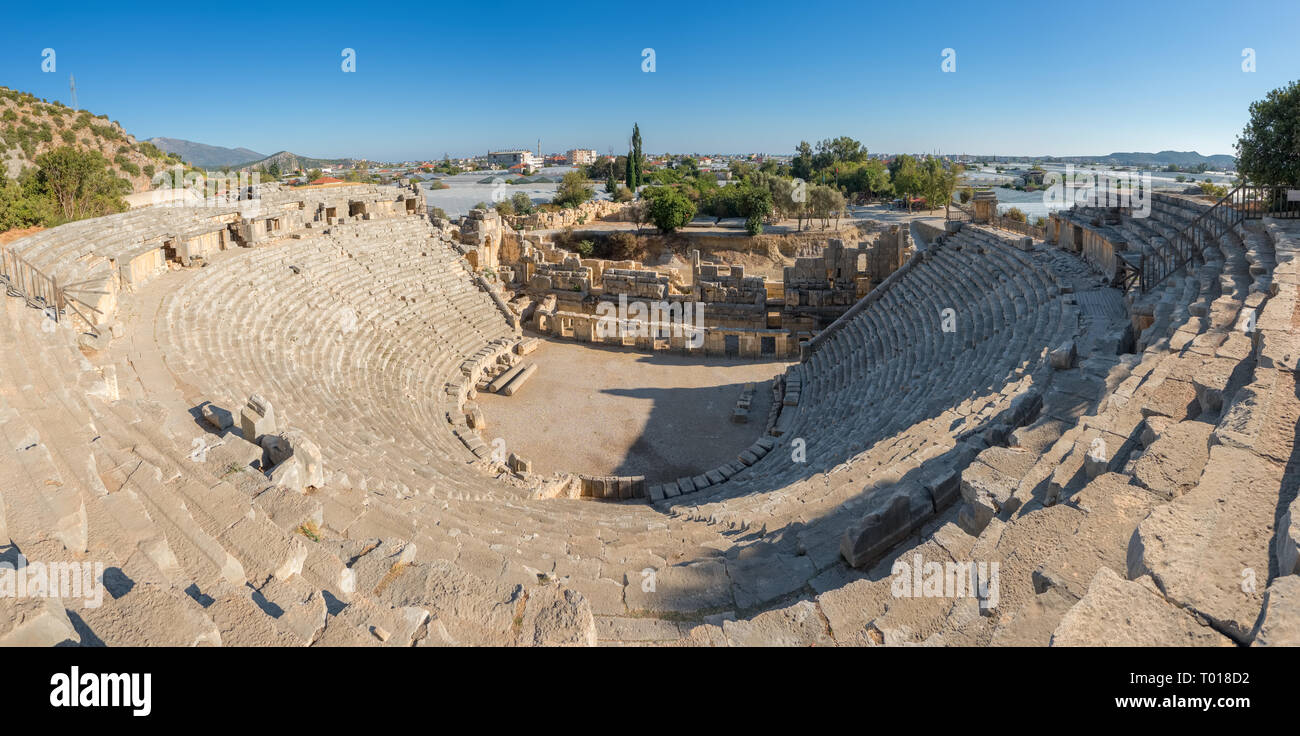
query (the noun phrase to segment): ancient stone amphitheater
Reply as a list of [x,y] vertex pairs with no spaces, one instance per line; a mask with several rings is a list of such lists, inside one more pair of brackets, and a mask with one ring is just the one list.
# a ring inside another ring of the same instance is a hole
[[[47,230],[7,245],[0,345],[0,561],[102,561],[105,598],[95,607],[56,597],[0,597],[0,645],[232,645],[1253,645],[1300,643],[1294,443],[1300,407],[1296,386],[1296,220],[1249,219],[1222,230],[1198,262],[1145,293],[1112,289],[1075,245],[1036,241],[983,225],[952,225],[803,348],[803,358],[775,382],[779,414],[733,462],[634,494],[614,487],[600,500],[555,497],[553,483],[491,453],[465,406],[528,342],[520,315],[427,217],[422,197],[407,188],[354,186],[264,192],[256,203],[149,208]],[[1205,202],[1160,194],[1149,218],[1076,209],[1068,221],[1124,238],[1132,250],[1204,223]],[[968,592],[930,585],[932,570],[960,571],[970,561],[982,567]]]

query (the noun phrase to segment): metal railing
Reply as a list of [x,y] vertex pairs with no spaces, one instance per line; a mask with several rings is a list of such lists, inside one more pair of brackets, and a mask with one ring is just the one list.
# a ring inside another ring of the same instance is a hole
[[[1030,236],[1038,240],[1045,240],[1047,236],[1047,228],[1037,226],[1024,221],[1013,219],[1004,215],[996,215],[987,223],[991,226]],[[952,222],[975,222],[975,217],[973,209],[965,205],[954,203],[950,205],[946,220]]]
[[1045,240],[1047,236],[1046,228],[1037,226],[1005,216],[1000,215],[993,218],[990,223],[992,226],[1029,236],[1039,240]]
[[1220,237],[1246,219],[1258,219],[1266,216],[1287,219],[1300,219],[1300,190],[1292,187],[1242,185],[1235,188],[1161,244],[1143,250],[1138,260],[1140,290],[1145,293],[1156,287],[1171,275],[1191,263],[1203,263],[1205,248],[1218,241]]
[[69,311],[84,322],[88,331],[98,335],[98,331],[94,321],[88,316],[89,312],[103,314],[100,310],[77,295],[101,295],[107,292],[91,289],[91,282],[85,281],[60,286],[57,280],[43,273],[7,247],[0,245],[0,283],[5,289],[8,296],[22,298],[29,307],[40,309],[56,323],[60,323]]

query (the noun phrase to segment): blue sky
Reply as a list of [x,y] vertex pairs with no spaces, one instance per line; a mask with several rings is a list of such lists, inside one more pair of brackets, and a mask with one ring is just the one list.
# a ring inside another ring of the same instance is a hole
[[[876,152],[925,151],[1067,155],[1169,149],[1231,154],[1250,102],[1300,76],[1300,2],[976,2],[915,4],[904,2],[473,2],[451,3],[321,3],[210,6],[99,4],[79,10],[57,3],[10,3],[0,35],[0,84],[69,103],[68,75],[76,75],[80,106],[118,121],[138,138],[163,136],[271,153],[284,148],[303,155],[411,159],[541,144],[544,152],[580,147],[624,151],[633,121],[639,122],[648,152],[790,152],[798,142],[850,134]],[[356,73],[341,71],[343,48],[356,51]],[[56,72],[41,72],[44,48],[56,50]],[[1242,72],[1242,49],[1255,49],[1256,72]],[[656,70],[642,73],[642,49],[654,48]],[[956,51],[956,72],[941,71],[945,47]]]

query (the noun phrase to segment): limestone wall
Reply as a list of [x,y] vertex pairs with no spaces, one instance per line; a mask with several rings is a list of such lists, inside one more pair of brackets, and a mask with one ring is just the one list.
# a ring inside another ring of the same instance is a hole
[[[1112,281],[1119,270],[1118,253],[1128,249],[1127,239],[1122,233],[1108,226],[1094,224],[1087,214],[1065,213],[1052,213],[1047,228],[1048,241],[1053,242],[1063,249],[1078,255]],[[1153,237],[1152,242],[1159,242],[1164,239]]]
[[600,278],[604,293],[608,295],[624,295],[631,297],[654,299],[664,299],[669,293],[669,277],[652,270],[644,270],[621,268],[602,268]]
[[681,353],[752,359],[773,359],[797,356],[798,341],[784,329],[758,329],[743,327],[686,325],[676,322],[608,319],[596,314],[575,311],[538,309],[535,313],[533,327],[542,333],[586,343],[633,348],[650,351],[672,351]]
[[469,247],[470,251],[467,255],[474,269],[496,268],[501,262],[501,251],[505,227],[499,214],[494,210],[472,209],[466,217],[462,219],[460,227],[460,242]]
[[632,215],[633,203],[617,203],[605,200],[593,200],[573,208],[552,212],[541,211],[526,215],[517,215],[506,218],[513,229],[533,230],[544,229],[559,229],[602,221],[618,221],[631,222],[636,220]]

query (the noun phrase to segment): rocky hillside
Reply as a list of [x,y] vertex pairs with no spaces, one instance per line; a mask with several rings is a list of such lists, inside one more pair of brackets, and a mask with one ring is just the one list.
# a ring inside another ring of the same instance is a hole
[[238,168],[242,171],[249,171],[259,168],[264,170],[268,169],[273,165],[277,166],[281,172],[288,172],[298,170],[306,171],[313,168],[332,167],[350,167],[355,163],[354,159],[346,158],[338,159],[316,158],[297,155],[287,151],[281,151],[259,160],[249,162]]
[[45,152],[68,144],[80,150],[96,150],[111,162],[115,173],[131,183],[134,192],[151,190],[151,177],[166,168],[180,164],[179,157],[166,153],[149,143],[138,141],[105,115],[94,115],[88,111],[76,111],[58,102],[49,102],[30,94],[0,87],[0,162],[9,178],[17,177],[25,167],[34,166],[36,157]]

